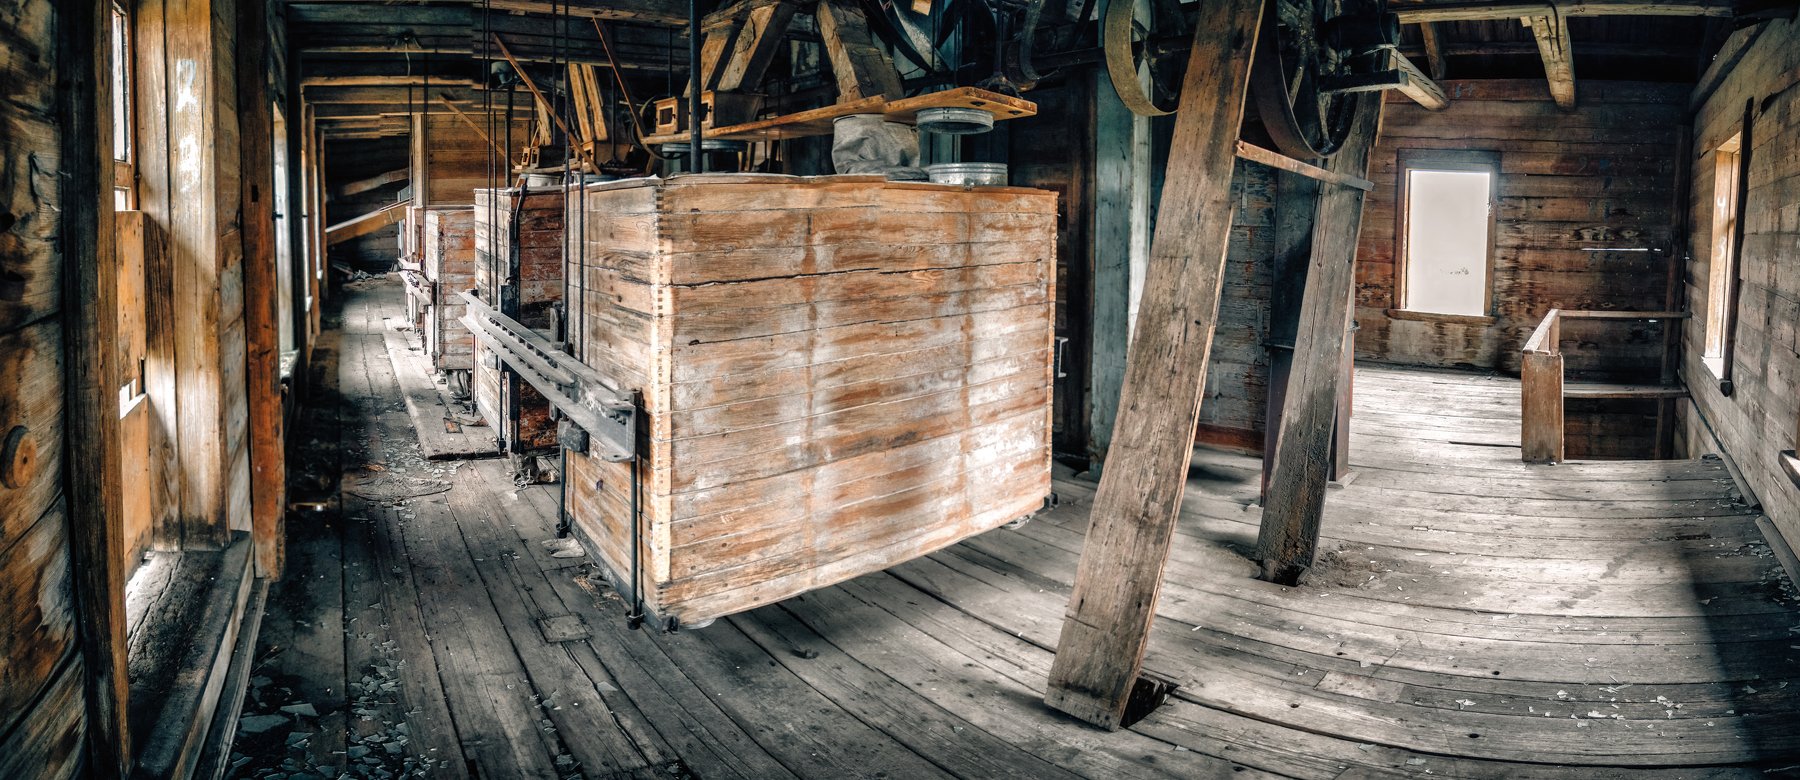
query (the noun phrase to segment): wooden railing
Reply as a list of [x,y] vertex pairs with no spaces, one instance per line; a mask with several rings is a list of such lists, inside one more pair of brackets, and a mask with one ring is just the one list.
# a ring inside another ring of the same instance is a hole
[[1551,309],[1522,349],[1521,380],[1521,442],[1522,460],[1529,463],[1553,463],[1565,460],[1564,402],[1566,398],[1666,398],[1684,396],[1687,392],[1679,386],[1584,383],[1573,387],[1565,382],[1563,355],[1560,350],[1562,320],[1680,320],[1690,317],[1688,312],[1661,311],[1559,310]]

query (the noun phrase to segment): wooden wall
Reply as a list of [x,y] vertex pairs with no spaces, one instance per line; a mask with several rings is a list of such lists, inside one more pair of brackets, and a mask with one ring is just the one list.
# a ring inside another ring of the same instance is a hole
[[[1695,117],[1690,252],[1686,290],[1688,308],[1695,314],[1683,331],[1683,369],[1693,400],[1685,419],[1685,439],[1692,453],[1714,450],[1709,425],[1764,505],[1764,509],[1791,544],[1800,544],[1800,489],[1781,471],[1775,454],[1795,447],[1800,430],[1800,87],[1800,23],[1779,20],[1735,33],[1725,50],[1733,50],[1734,42],[1756,35],[1747,52],[1699,108]],[[1723,396],[1713,371],[1702,363],[1703,323],[1710,308],[1705,287],[1712,265],[1712,150],[1741,129],[1746,101],[1756,101],[1747,195],[1741,212],[1744,225],[1732,395]]]
[[[1590,81],[1578,83],[1578,109],[1565,113],[1551,102],[1542,81],[1446,81],[1451,103],[1445,111],[1433,112],[1391,95],[1371,177],[1376,183],[1365,210],[1358,255],[1356,357],[1401,364],[1519,371],[1519,348],[1549,308],[1661,310],[1665,304],[1668,250],[1673,239],[1677,132],[1685,117],[1686,86]],[[1395,312],[1397,152],[1411,150],[1477,150],[1499,153],[1500,161],[1490,323]],[[1572,323],[1565,328],[1564,348],[1570,369],[1576,375],[1658,367],[1662,348],[1660,331],[1653,327],[1598,323]]]
[[1235,207],[1219,311],[1199,419],[1198,440],[1206,444],[1251,453],[1262,451],[1270,373],[1269,305],[1273,275],[1275,172],[1267,167],[1238,160],[1233,174],[1232,191]]
[[[504,146],[508,144],[504,100],[494,107],[495,117],[490,123],[480,105],[463,110],[481,129],[480,133],[457,115],[444,111],[417,118],[414,127],[422,130],[416,142],[422,142],[422,156],[425,186],[417,190],[419,160],[414,163],[415,192],[423,195],[423,203],[415,198],[415,205],[468,205],[473,203],[473,190],[512,184],[508,164],[481,135],[490,134],[493,142]],[[527,112],[526,103],[522,100],[515,111],[510,148],[516,150],[523,144],[529,124],[524,116]]]
[[[1097,260],[1092,235],[1096,203],[1094,90],[1111,87],[1074,80],[1051,89],[1031,93],[1042,115],[1067,118],[1061,122],[1022,122],[1002,127],[1009,135],[1010,183],[1058,192],[1056,335],[1070,340],[1061,363],[1054,404],[1055,442],[1058,452],[1085,453],[1089,450],[1092,374],[1093,267]],[[1261,451],[1269,370],[1267,304],[1270,286],[1275,177],[1270,169],[1240,161],[1234,173],[1233,192],[1236,207],[1220,313],[1197,436],[1201,442],[1249,452]],[[1159,181],[1168,156],[1165,137],[1149,167]],[[1126,262],[1127,246],[1105,249],[1115,262]]]
[[68,777],[80,770],[79,746],[84,730],[83,678],[76,643],[68,530],[63,507],[64,376],[61,236],[60,139],[58,116],[58,48],[54,43],[59,16],[49,0],[8,0],[0,5],[0,84],[6,84],[6,100],[0,100],[0,454],[9,438],[20,442],[11,458],[0,455],[0,775]]

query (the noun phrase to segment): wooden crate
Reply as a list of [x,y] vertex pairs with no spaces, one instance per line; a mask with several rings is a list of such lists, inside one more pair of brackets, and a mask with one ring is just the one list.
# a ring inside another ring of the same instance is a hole
[[[877,176],[797,178],[741,173],[589,185],[571,222],[581,239],[571,254],[571,322],[577,357],[644,396],[638,553],[646,602],[659,618],[690,625],[749,609],[911,559],[1037,511],[1049,493],[1056,195],[1048,191],[886,182]],[[569,453],[568,506],[579,535],[627,593],[632,592],[631,467]]]
[[472,207],[434,207],[423,210],[421,247],[422,269],[431,297],[425,316],[425,343],[433,365],[438,371],[469,370],[473,360],[473,339],[461,321],[467,307],[459,294],[472,288],[475,282],[474,211]]
[[[484,301],[494,302],[503,312],[554,341],[559,340],[558,325],[563,294],[564,192],[555,188],[476,190],[475,285]],[[480,415],[501,434],[505,450],[517,453],[556,447],[556,428],[548,402],[529,385],[498,370],[498,362],[477,343],[472,389]]]

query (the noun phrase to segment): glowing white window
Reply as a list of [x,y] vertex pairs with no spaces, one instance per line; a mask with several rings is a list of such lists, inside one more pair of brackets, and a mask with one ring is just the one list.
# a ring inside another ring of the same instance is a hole
[[1493,170],[1480,164],[1406,168],[1405,196],[1404,279],[1402,309],[1430,313],[1478,316],[1488,315],[1490,293],[1488,282],[1493,201]]

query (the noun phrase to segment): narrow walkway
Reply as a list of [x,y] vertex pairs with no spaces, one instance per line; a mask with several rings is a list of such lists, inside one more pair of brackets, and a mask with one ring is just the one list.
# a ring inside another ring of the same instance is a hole
[[1717,462],[1697,461],[1526,466],[1518,463],[1515,381],[1365,368],[1359,374],[1351,485],[1329,493],[1326,557],[1304,588],[1287,589],[1252,580],[1257,461],[1203,452],[1198,455],[1146,665],[1183,683],[1176,700],[1130,730],[1106,734],[1050,712],[1040,700],[1082,540],[1093,485],[1065,475],[1057,481],[1063,505],[1017,530],[1000,530],[879,574],[674,635],[628,630],[623,606],[579,558],[556,557],[557,486],[514,487],[503,461],[426,462],[421,456],[383,338],[401,319],[398,287],[368,282],[346,292],[314,363],[320,397],[297,431],[296,494],[315,508],[290,519],[291,574],[273,590],[239,742],[239,777],[465,777],[818,778],[1597,777],[1627,774],[1623,767],[1675,766],[1650,777],[1761,777],[1800,761],[1799,620],[1784,578]]

